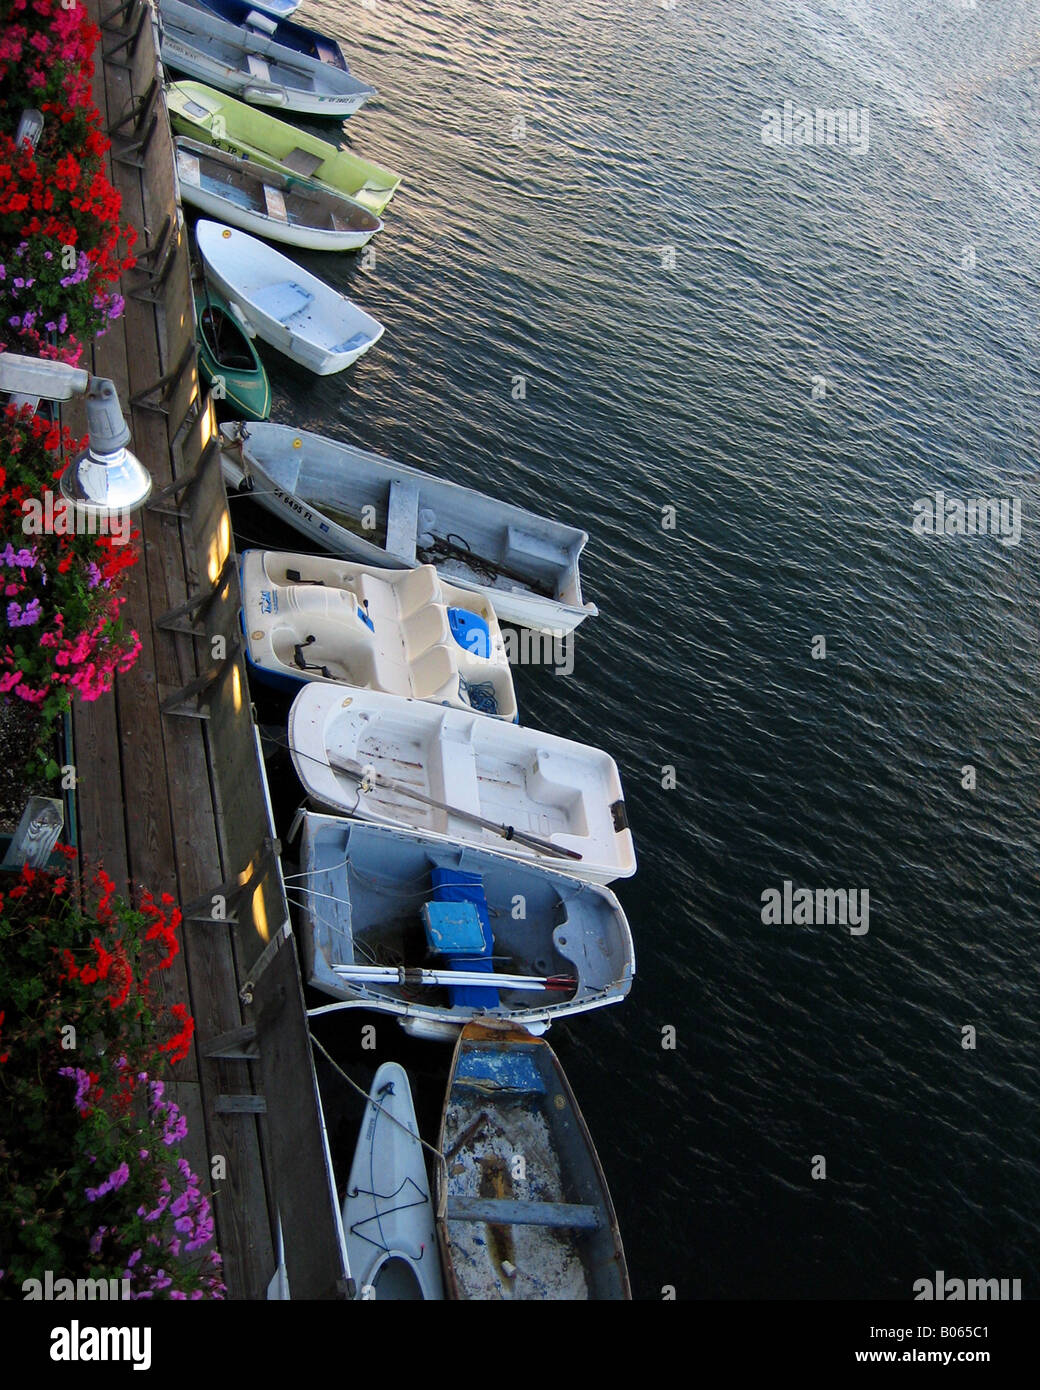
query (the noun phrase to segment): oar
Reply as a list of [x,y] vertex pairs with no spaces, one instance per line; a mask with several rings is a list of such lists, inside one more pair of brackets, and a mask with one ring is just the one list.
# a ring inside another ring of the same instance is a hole
[[[510,826],[495,822],[468,811],[445,804],[382,774],[373,773],[374,783],[465,821],[475,824],[492,831],[507,840],[515,840],[544,854],[580,861],[583,857],[579,852],[550,842]],[[335,771],[344,773],[360,781],[366,780],[365,773],[355,765],[350,765],[328,755],[328,765]]]
[[459,970],[444,970],[410,967],[347,965],[333,965],[334,972],[343,979],[358,983],[399,984],[404,986],[425,985],[433,986],[471,985],[523,990],[568,991],[578,983],[572,978],[563,976],[539,977]]

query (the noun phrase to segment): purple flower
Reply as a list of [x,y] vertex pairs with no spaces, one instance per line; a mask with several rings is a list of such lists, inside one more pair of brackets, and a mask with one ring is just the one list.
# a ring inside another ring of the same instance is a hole
[[122,315],[125,305],[125,298],[120,294],[116,294],[113,298],[107,315],[109,319],[115,319]]
[[38,555],[35,547],[30,548],[24,547],[16,552],[10,542],[4,550],[0,551],[0,563],[10,567],[24,569],[35,567],[38,561]]
[[163,1143],[170,1147],[187,1136],[187,1122],[184,1116],[173,1107],[174,1115],[168,1120],[163,1133]]
[[67,1067],[59,1070],[59,1075],[76,1079],[77,1083],[76,1095],[73,1102],[76,1109],[82,1111],[85,1107],[86,1096],[90,1086],[90,1076],[84,1069]]
[[7,609],[7,619],[9,627],[19,627],[32,625],[38,621],[42,613],[42,606],[38,598],[34,597],[23,609],[15,600],[9,603]]

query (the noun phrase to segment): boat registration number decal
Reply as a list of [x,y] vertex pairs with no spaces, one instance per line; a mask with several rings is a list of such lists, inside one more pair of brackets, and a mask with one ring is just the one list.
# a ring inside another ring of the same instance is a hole
[[[313,521],[313,516],[309,509],[300,504],[294,497],[276,488],[274,491],[276,498],[289,508],[301,516],[308,521]],[[328,529],[324,527],[321,529]]]

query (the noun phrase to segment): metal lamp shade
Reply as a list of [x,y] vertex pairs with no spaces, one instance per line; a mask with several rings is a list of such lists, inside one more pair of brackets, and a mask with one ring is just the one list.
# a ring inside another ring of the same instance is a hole
[[88,430],[88,450],[73,461],[60,480],[61,494],[77,507],[99,515],[132,512],[143,504],[151,492],[152,482],[149,472],[126,447],[131,434],[122,413],[113,383],[106,379],[92,379],[85,398]]

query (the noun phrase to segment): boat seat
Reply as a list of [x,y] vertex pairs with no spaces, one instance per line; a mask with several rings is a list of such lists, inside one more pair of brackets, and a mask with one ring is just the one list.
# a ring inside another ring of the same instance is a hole
[[201,187],[201,166],[198,157],[186,150],[178,149],[177,154],[177,174],[180,181],[196,187]]
[[507,559],[522,559],[534,560],[555,569],[565,569],[569,566],[570,558],[568,552],[554,543],[515,526],[507,526]]
[[274,220],[284,223],[288,223],[288,215],[282,190],[271,184],[263,183],[263,193],[267,215]]
[[411,666],[412,676],[411,681],[413,698],[422,699],[433,699],[443,691],[447,695],[453,695],[457,687],[458,673],[445,646],[434,646],[413,661]]
[[262,56],[249,52],[246,56],[248,71],[252,77],[265,82],[270,81],[270,70],[267,62]]
[[387,552],[402,559],[411,564],[415,563],[418,525],[419,493],[418,483],[411,479],[392,479],[389,485],[386,547]]
[[304,177],[311,177],[323,162],[322,158],[297,147],[284,157],[280,162],[296,173]]
[[278,28],[278,22],[273,18],[256,10],[250,10],[245,17],[243,24],[255,30],[259,30],[271,36],[275,34]]
[[411,661],[432,648],[450,641],[447,617],[443,606],[432,603],[421,607],[404,619],[401,624],[404,638],[406,657]]
[[312,303],[314,296],[294,282],[280,282],[264,286],[253,295],[254,306],[286,326],[292,318],[302,312]]
[[354,350],[363,346],[371,340],[368,331],[360,330],[347,339],[330,347],[328,351],[333,354],[343,353]]
[[424,565],[411,570],[399,578],[396,583],[400,613],[403,618],[432,603],[441,603],[442,596],[436,570],[433,566]]
[[604,1222],[599,1208],[592,1205],[541,1201],[448,1196],[446,1219],[452,1221],[485,1223],[497,1225],[529,1225],[588,1230],[599,1230]]

